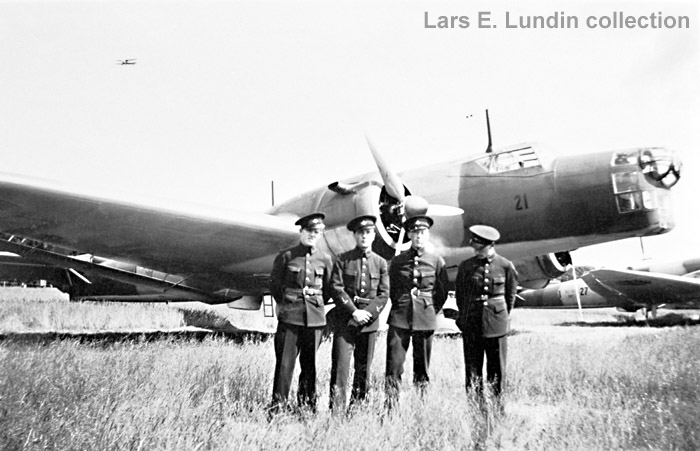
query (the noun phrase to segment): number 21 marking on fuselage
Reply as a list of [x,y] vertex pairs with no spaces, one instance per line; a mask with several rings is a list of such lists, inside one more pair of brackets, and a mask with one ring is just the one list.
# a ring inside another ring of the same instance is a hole
[[521,210],[528,209],[529,207],[526,193],[521,195],[517,195],[514,197],[516,204],[515,209],[517,210]]

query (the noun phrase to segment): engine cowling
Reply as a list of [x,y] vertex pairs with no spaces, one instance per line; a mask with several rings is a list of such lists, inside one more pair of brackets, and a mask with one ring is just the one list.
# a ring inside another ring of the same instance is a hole
[[[349,185],[335,183],[329,186],[329,190],[322,198],[318,209],[325,212],[327,217],[324,238],[331,252],[338,255],[353,248],[355,244],[352,234],[344,227],[350,220],[361,215],[373,215],[377,217],[377,235],[373,244],[374,251],[388,260],[394,256],[397,248],[402,251],[411,246],[405,234],[401,234],[402,214],[397,211],[396,207],[398,203],[388,195],[385,188],[377,182],[370,181]],[[406,188],[406,196],[411,194]]]
[[569,252],[559,252],[513,261],[518,272],[518,279],[519,283],[523,288],[538,289],[543,288],[548,284],[550,280],[558,277],[562,275],[566,272],[566,266],[572,262]]

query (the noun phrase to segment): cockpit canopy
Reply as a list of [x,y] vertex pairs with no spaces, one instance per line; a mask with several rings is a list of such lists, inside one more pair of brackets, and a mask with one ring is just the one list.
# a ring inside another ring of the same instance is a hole
[[490,154],[475,161],[482,168],[489,174],[498,174],[528,168],[538,168],[542,167],[541,161],[532,145],[527,144],[508,149],[503,150],[496,153]]

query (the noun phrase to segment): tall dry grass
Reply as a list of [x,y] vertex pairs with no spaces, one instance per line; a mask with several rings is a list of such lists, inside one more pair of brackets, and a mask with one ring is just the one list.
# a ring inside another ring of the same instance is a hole
[[160,329],[171,329],[186,326],[182,312],[167,305],[157,304],[95,303],[70,302],[67,298],[40,296],[36,298],[31,293],[21,296],[0,298],[0,333],[49,332],[123,331],[132,331]]
[[383,368],[386,344],[381,336],[373,367],[372,394],[368,402],[349,415],[331,415],[327,407],[330,358],[329,342],[322,345],[319,358],[319,411],[315,414],[281,415],[268,423],[265,410],[269,397],[274,358],[271,340],[236,342],[219,337],[200,341],[179,339],[80,342],[71,340],[31,343],[9,339],[0,342],[0,446],[4,449],[106,450],[241,449],[402,449],[413,450],[436,449],[697,449],[700,444],[700,419],[698,415],[700,375],[696,346],[700,339],[698,327],[613,327],[608,313],[590,313],[587,327],[556,325],[578,323],[578,312],[514,311],[515,334],[509,340],[508,390],[504,396],[504,413],[490,405],[483,406],[464,392],[461,338],[439,337],[433,347],[432,383],[422,399],[411,386],[411,358],[407,361],[399,410],[392,416],[383,415]]

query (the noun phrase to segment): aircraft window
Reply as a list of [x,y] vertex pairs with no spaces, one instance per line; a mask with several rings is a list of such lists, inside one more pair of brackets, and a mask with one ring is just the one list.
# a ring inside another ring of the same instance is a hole
[[520,150],[520,156],[522,164],[522,167],[537,167],[541,166],[539,159],[535,153],[531,148],[530,148]]
[[510,153],[506,153],[504,154],[496,155],[494,159],[495,167],[495,172],[505,172],[518,169],[522,167],[521,162],[516,157],[516,156]]
[[655,197],[652,192],[646,191],[642,191],[642,193],[643,205],[645,209],[653,209],[657,208],[656,201]]
[[613,155],[613,165],[618,165],[637,164],[637,151],[633,151],[631,152],[618,152]]
[[271,295],[264,295],[263,298],[263,312],[265,317],[273,317],[274,315],[274,311],[272,297]]
[[624,213],[639,210],[642,208],[642,193],[639,191],[635,192],[625,193],[617,195],[617,200],[618,210],[620,213]]
[[489,169],[492,156],[487,156],[476,161],[479,166],[487,172],[490,172]]
[[639,174],[635,171],[631,172],[622,172],[613,174],[613,179],[614,189],[615,193],[619,193],[632,191],[639,190],[638,175]]

